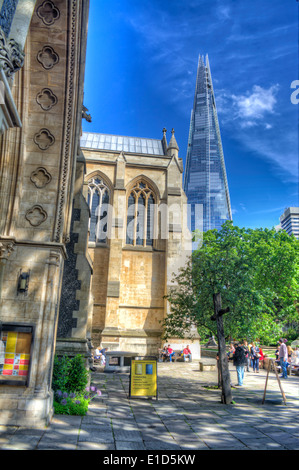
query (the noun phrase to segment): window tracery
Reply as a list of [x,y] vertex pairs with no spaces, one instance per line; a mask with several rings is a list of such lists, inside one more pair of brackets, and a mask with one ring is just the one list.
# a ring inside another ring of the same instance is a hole
[[126,244],[136,246],[153,246],[154,234],[155,207],[156,199],[155,194],[148,184],[148,183],[142,180],[136,183],[134,187],[131,190],[128,198],[127,211],[127,223]]
[[110,191],[107,185],[101,177],[97,176],[92,178],[88,182],[88,198],[87,202],[90,210],[90,217],[89,228],[90,232],[89,241],[105,243],[107,241],[108,231],[108,217],[109,211]]

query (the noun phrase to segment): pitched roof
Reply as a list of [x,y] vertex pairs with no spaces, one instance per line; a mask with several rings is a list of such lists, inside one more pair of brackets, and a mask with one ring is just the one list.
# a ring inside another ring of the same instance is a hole
[[83,132],[80,141],[81,148],[99,150],[122,151],[128,153],[138,153],[152,155],[159,155],[164,156],[165,154],[163,148],[162,141],[158,139],[154,139],[134,137],[122,136],[106,134],[86,132]]

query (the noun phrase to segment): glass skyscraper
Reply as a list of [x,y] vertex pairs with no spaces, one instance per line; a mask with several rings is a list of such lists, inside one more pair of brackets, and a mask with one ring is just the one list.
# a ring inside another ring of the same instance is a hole
[[189,210],[191,205],[191,222],[189,227],[192,231],[196,228],[204,232],[211,229],[220,229],[222,224],[227,220],[232,220],[229,192],[217,113],[208,56],[206,56],[206,63],[201,55],[199,58],[193,109],[191,115],[184,183],[184,190],[188,198]]

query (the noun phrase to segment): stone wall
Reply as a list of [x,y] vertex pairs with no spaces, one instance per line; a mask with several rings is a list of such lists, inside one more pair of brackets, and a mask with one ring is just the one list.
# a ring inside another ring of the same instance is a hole
[[[20,129],[10,129],[2,137],[0,149],[0,193],[1,197],[0,216],[0,308],[2,323],[22,326],[31,325],[34,330],[27,386],[0,383],[0,425],[24,425],[31,427],[46,426],[53,413],[51,382],[64,263],[67,258],[66,242],[70,239],[71,218],[73,206],[75,173],[77,166],[76,160],[81,127],[83,92],[83,77],[87,28],[88,1],[76,0],[58,0],[47,2],[37,0],[25,45],[24,65],[14,77],[12,93],[22,124]],[[79,330],[86,340],[86,327],[82,329],[82,321],[73,312],[71,322],[65,324],[68,332],[72,329],[72,335]],[[28,291],[23,293],[18,292],[18,282],[21,271],[29,274]],[[33,6],[34,2],[21,0],[19,4],[24,6],[19,13],[23,18],[26,12],[25,4]],[[75,205],[73,233],[76,234],[75,218],[82,213],[82,207]],[[82,286],[83,281],[79,274],[80,269],[78,254],[76,287]],[[71,311],[75,312],[78,305],[82,305],[83,299],[76,295]],[[22,21],[15,25],[16,29],[24,27]],[[80,243],[73,234],[72,244]],[[72,250],[75,246],[70,246],[69,253],[72,262]],[[87,325],[87,311],[84,320]]]
[[[85,196],[87,200],[88,182],[93,178],[102,178],[109,190],[109,201],[112,205],[111,231],[106,243],[90,242],[88,246],[94,269],[92,280],[93,309],[92,336],[94,344],[112,347],[118,350],[138,352],[143,355],[156,354],[162,343],[163,321],[168,312],[168,306],[164,297],[167,292],[173,272],[186,262],[187,256],[191,254],[191,244],[188,240],[186,213],[183,207],[187,200],[182,188],[182,177],[183,167],[175,144],[168,149],[165,134],[163,138],[165,154],[161,156],[100,150],[82,149],[86,161]],[[152,246],[133,246],[126,243],[127,210],[128,198],[132,189],[140,181],[149,185],[154,195],[157,210],[155,221],[156,236]],[[197,339],[194,343],[194,351],[196,356],[200,355]],[[170,142],[174,143],[174,136]]]

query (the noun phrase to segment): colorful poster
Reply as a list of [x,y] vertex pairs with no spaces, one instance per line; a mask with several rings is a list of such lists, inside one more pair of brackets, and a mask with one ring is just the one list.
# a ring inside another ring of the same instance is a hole
[[15,351],[17,339],[17,332],[8,332],[7,339],[6,347],[6,351],[7,353],[11,352],[14,353]]
[[32,333],[23,333],[15,331],[2,332],[0,340],[0,376],[8,376],[23,377],[28,375],[29,364],[30,360],[30,350],[32,338]]
[[156,360],[132,360],[131,368],[130,387],[130,395],[133,397],[150,397],[157,396],[157,364]]

